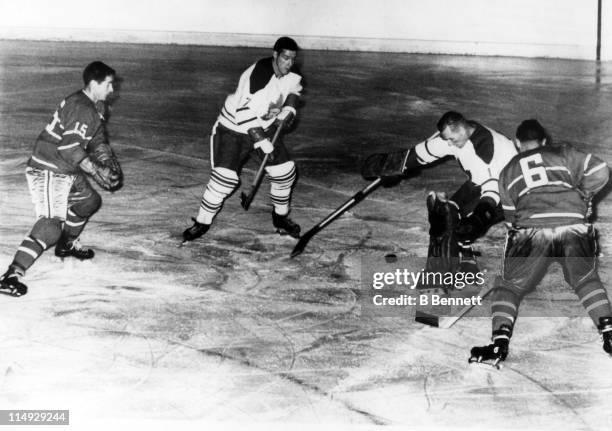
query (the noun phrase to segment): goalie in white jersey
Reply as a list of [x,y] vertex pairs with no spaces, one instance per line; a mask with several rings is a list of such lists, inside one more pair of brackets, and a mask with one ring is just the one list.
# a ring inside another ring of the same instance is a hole
[[442,116],[437,124],[438,132],[428,139],[419,143],[412,148],[394,153],[374,154],[367,159],[362,171],[364,178],[371,180],[379,177],[383,179],[383,184],[391,185],[414,173],[423,167],[448,157],[456,159],[469,179],[448,199],[444,193],[431,192],[427,198],[430,226],[430,242],[428,255],[427,270],[443,272],[460,270],[467,272],[474,272],[478,270],[471,247],[472,243],[486,232],[489,227],[503,219],[503,211],[500,204],[499,181],[499,174],[504,167],[517,152],[511,140],[503,135],[474,121],[467,120],[459,112],[449,111]]
[[299,237],[300,227],[288,217],[291,194],[296,177],[296,168],[288,153],[280,134],[273,145],[270,139],[275,133],[279,123],[285,128],[289,128],[294,117],[302,88],[300,75],[292,71],[298,51],[297,43],[289,37],[281,37],[275,43],[272,57],[262,59],[249,67],[241,76],[236,91],[227,97],[212,131],[211,140],[211,160],[212,170],[210,179],[204,191],[199,210],[193,226],[184,231],[183,236],[184,241],[191,241],[198,238],[207,232],[225,200],[238,187],[241,169],[252,154],[261,159],[265,154],[269,154],[265,169],[271,183],[270,196],[274,208],[272,213],[273,225],[280,233]]

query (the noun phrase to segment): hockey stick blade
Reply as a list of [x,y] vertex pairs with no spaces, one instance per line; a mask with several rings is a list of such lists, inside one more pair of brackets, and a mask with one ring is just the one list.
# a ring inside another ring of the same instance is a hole
[[249,194],[247,195],[246,193],[242,192],[240,196],[241,205],[244,210],[248,210],[253,199],[254,195],[251,190]]
[[296,245],[292,251],[290,257],[293,258],[297,256],[303,252],[306,246],[310,240],[318,231],[318,229],[312,229],[307,232],[301,236]]
[[254,182],[249,190],[248,194],[242,192],[240,196],[241,205],[244,210],[248,211],[258,189],[260,184],[263,177],[263,169],[267,163],[268,157],[267,153],[256,175]]
[[[417,310],[415,317],[416,322],[443,329],[447,329],[451,327],[474,307],[474,304],[469,304],[461,308],[458,312],[451,316],[446,316],[442,317],[433,315]],[[493,289],[493,285],[491,284],[482,288],[478,295],[483,300]]]
[[439,327],[440,319],[440,317],[423,312],[417,309],[415,317],[415,321],[429,326],[435,327]]

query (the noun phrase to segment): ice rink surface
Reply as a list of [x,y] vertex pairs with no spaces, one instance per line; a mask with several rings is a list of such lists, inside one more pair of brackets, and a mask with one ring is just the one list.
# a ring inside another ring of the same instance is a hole
[[[556,300],[571,304],[566,316],[519,318],[504,370],[466,364],[470,346],[489,343],[490,318],[469,316],[447,330],[421,326],[408,317],[363,317],[359,305],[362,263],[379,261],[386,254],[426,256],[428,241],[425,200],[428,190],[453,192],[465,179],[453,160],[434,167],[396,187],[379,190],[315,237],[300,257],[288,258],[296,241],[273,233],[266,181],[248,213],[241,210],[237,192],[228,201],[207,236],[179,249],[180,233],[191,224],[210,171],[208,137],[220,106],[244,69],[271,50],[237,48],[2,41],[0,47],[0,265],[2,272],[35,219],[23,171],[34,141],[63,97],[80,88],[82,68],[97,58],[114,67],[123,79],[108,128],[125,173],[125,187],[113,194],[102,192],[104,203],[82,234],[82,242],[96,249],[96,258],[88,263],[62,262],[47,251],[24,278],[31,291],[23,298],[0,297],[0,408],[69,409],[73,426],[112,421],[127,424],[194,426],[285,428],[287,422],[308,428],[358,429],[382,425],[404,429],[612,429],[612,359],[604,354],[594,326],[558,273],[546,278],[531,298],[544,309],[554,309]],[[369,154],[408,147],[433,134],[438,116],[451,108],[510,136],[523,119],[537,117],[556,138],[574,142],[612,164],[612,64],[579,61],[306,51],[299,57],[307,88],[297,127],[284,139],[299,168],[299,180],[294,193],[292,218],[306,231],[367,184],[359,175],[360,162]],[[602,280],[608,288],[611,272],[612,197],[600,201],[597,222],[600,234]],[[498,271],[505,228],[497,225],[476,247],[493,262],[490,272]],[[256,164],[249,164],[242,175],[243,187],[250,183]]]

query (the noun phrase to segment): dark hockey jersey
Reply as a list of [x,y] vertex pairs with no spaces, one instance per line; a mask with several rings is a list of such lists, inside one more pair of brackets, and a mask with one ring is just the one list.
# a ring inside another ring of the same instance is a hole
[[414,148],[418,162],[423,165],[432,163],[448,156],[452,156],[457,160],[472,182],[481,187],[481,197],[489,197],[499,204],[500,200],[498,179],[500,172],[509,161],[517,152],[513,142],[505,136],[491,129],[474,122],[469,122],[475,129],[467,143],[461,148],[456,147],[440,137],[438,132],[427,140],[418,144]]
[[227,97],[218,119],[219,123],[233,131],[246,134],[250,128],[261,127],[265,129],[272,124],[284,105],[287,98],[291,93],[300,96],[302,89],[301,76],[291,71],[286,75],[279,77],[275,75],[273,67],[273,57],[260,60],[248,68],[241,76],[236,91]]
[[28,162],[28,166],[52,171],[57,173],[72,174],[78,172],[78,164],[87,156],[86,151],[87,146],[92,139],[104,139],[104,116],[97,110],[95,103],[81,90],[69,96],[60,103],[51,120],[37,138],[32,155]]
[[546,146],[520,153],[509,162],[500,175],[500,192],[506,220],[518,227],[552,227],[585,222],[589,203],[592,197],[605,186],[609,177],[609,170],[606,163],[591,154],[584,153],[564,143],[564,145]]

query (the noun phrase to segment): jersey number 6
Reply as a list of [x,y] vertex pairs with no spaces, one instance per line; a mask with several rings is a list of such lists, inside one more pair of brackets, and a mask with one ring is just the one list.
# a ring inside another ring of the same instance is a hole
[[537,187],[545,186],[549,181],[543,162],[541,154],[536,153],[520,160],[520,164],[526,186],[531,189]]

